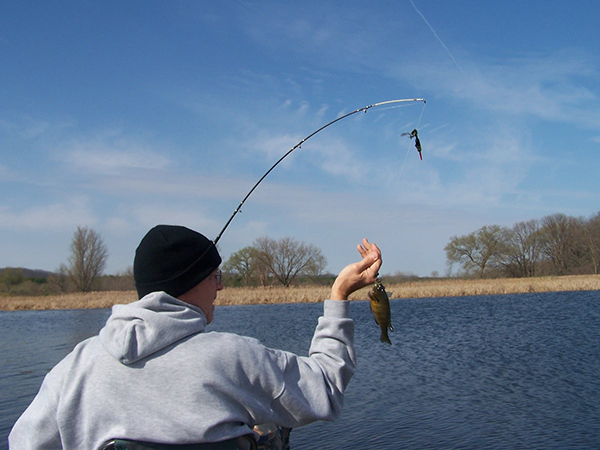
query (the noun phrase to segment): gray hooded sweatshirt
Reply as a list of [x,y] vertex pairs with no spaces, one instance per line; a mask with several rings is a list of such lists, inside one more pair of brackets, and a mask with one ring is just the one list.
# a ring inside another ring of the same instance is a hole
[[347,301],[324,301],[324,315],[319,318],[307,358],[265,347],[258,340],[229,333],[205,332],[206,318],[201,309],[160,292],[155,292],[134,303],[114,306],[110,317],[99,335],[81,342],[46,376],[36,397],[14,426],[9,437],[9,450],[63,449],[67,450],[100,449],[109,439],[120,438],[177,444],[221,441],[250,433],[254,424],[271,423],[293,428],[318,420],[335,420],[342,408],[344,391],[355,370],[355,355],[353,347],[354,323],[348,318],[349,306]]

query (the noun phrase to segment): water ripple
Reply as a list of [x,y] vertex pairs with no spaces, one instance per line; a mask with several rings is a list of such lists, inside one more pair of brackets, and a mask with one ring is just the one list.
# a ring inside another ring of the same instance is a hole
[[[391,300],[394,332],[389,335],[394,345],[382,345],[367,302],[352,302],[351,313],[356,323],[357,372],[347,390],[344,410],[340,419],[332,423],[317,423],[292,431],[293,450],[386,449],[533,449],[600,449],[600,297],[598,291],[564,293]],[[108,316],[108,311],[81,311],[0,313],[0,410],[0,450],[13,422],[32,399],[47,371],[80,340],[98,331]],[[320,304],[219,307],[211,329],[250,335],[269,345],[302,354],[308,353],[311,336],[322,309]]]

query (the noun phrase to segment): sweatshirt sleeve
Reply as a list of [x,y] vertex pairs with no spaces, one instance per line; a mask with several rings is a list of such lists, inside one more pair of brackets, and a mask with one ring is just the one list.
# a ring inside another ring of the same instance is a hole
[[325,373],[329,375],[336,386],[343,392],[354,373],[356,365],[356,358],[353,344],[354,338],[354,322],[349,317],[349,301],[327,300],[324,303],[324,315],[320,318],[313,337],[309,353],[309,357],[319,362]]
[[353,345],[354,331],[354,322],[349,317],[349,301],[325,300],[324,305],[324,314],[319,319],[312,341],[308,357],[302,357],[289,353],[285,353],[286,360],[284,369],[282,389],[271,405],[276,416],[272,422],[289,427],[296,427],[320,420],[335,420],[341,412],[343,405],[344,391],[355,371],[356,359]]
[[56,371],[51,371],[45,378],[38,393],[33,401],[17,421],[14,426],[9,436],[9,450],[42,450],[61,449],[62,447],[57,420],[57,391],[52,387],[55,383]]

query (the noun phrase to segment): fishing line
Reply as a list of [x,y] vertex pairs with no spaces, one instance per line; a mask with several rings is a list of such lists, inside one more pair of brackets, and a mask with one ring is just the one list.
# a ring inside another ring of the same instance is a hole
[[[388,184],[389,188],[394,192],[402,192],[405,190],[397,188],[399,187],[406,164],[409,157],[414,157],[415,148],[412,140],[407,140],[407,148],[399,171],[393,175],[393,181],[389,181]],[[401,214],[391,209],[387,209],[381,213],[382,220],[388,220],[397,217]],[[418,119],[414,128],[419,129],[420,125],[426,106],[426,102],[424,102]],[[403,136],[400,141],[405,139]],[[428,159],[426,155],[424,159]],[[409,128],[413,128],[411,125]]]
[[461,73],[466,77],[466,75],[462,68],[458,63],[448,48],[441,39],[437,33],[424,16],[414,3],[413,0],[409,0],[414,9],[420,16],[425,23],[438,41],[452,60]]
[[214,244],[216,245],[225,231],[236,215],[240,212],[242,207],[246,201],[258,186],[268,175],[274,168],[296,149],[301,147],[301,145],[313,136],[333,124],[359,112],[366,112],[372,108],[381,106],[407,102],[421,102],[426,103],[425,99],[421,98],[414,98],[412,99],[403,99],[386,101],[377,103],[363,107],[339,117],[324,125],[304,138],[286,153],[274,164],[267,171],[250,190],[240,203],[222,229],[214,240]]
[[[416,12],[422,19],[437,40],[446,52],[455,65],[462,74],[465,79],[469,78],[463,69],[458,63],[453,55],[432,26],[427,20],[423,14],[416,6],[413,0],[409,0],[409,1]],[[492,109],[488,103],[486,98],[483,103],[494,118],[496,117]]]

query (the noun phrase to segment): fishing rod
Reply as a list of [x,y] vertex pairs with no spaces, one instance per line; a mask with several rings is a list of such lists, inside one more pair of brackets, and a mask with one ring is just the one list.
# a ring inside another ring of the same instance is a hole
[[296,149],[313,136],[333,124],[339,121],[364,110],[365,114],[369,109],[380,106],[385,105],[404,102],[421,102],[426,103],[425,99],[419,98],[415,98],[413,99],[407,99],[391,100],[377,103],[363,107],[339,117],[326,124],[304,138],[294,146],[277,161],[270,168],[257,182],[243,199],[235,210],[218,235],[213,241],[215,245],[217,244],[224,232],[232,221],[235,216],[240,212],[242,207],[246,201],[258,186],[268,175],[274,168]]

